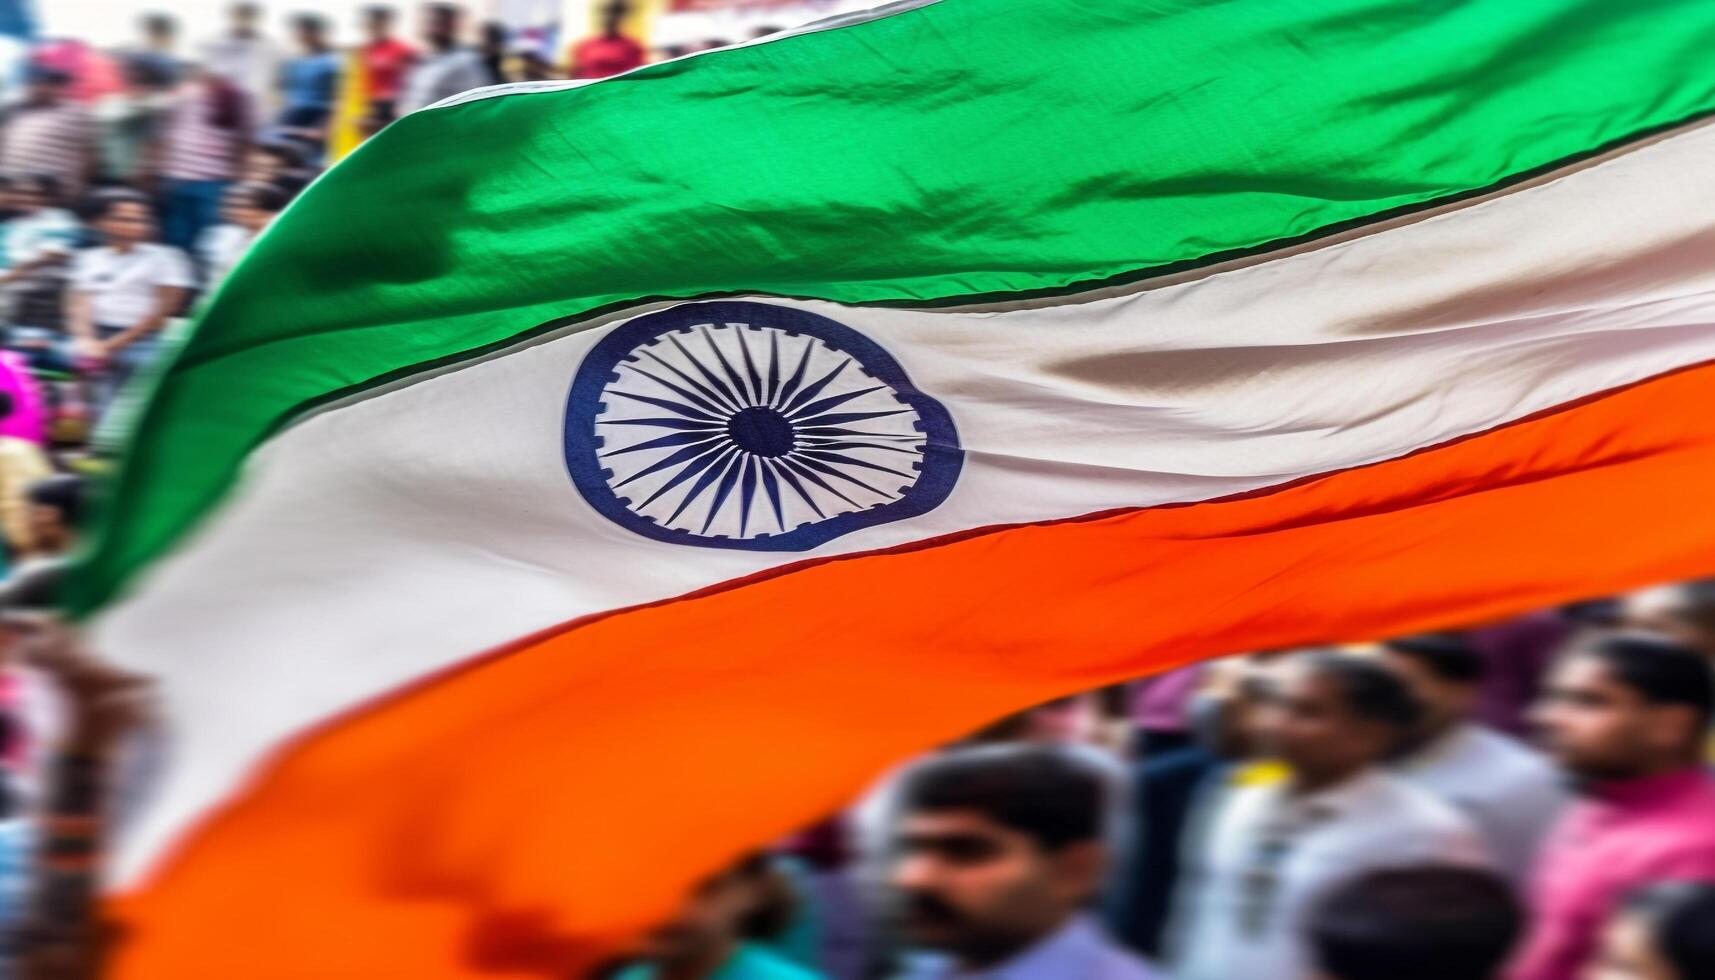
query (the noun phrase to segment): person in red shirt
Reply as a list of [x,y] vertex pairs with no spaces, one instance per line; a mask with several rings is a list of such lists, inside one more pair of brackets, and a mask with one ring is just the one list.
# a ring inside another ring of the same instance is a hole
[[620,25],[629,7],[621,0],[616,0],[603,8],[604,29],[601,35],[582,40],[572,47],[569,58],[573,78],[582,79],[602,78],[621,73],[641,66],[645,59],[644,48],[637,41],[621,34]]
[[366,126],[371,133],[395,119],[397,102],[405,74],[416,61],[417,53],[413,47],[393,36],[395,13],[391,7],[373,6],[364,11],[365,30],[368,38],[361,50],[364,73],[365,95],[369,108]]
[[1555,665],[1534,714],[1548,750],[1579,785],[1585,799],[1563,815],[1538,858],[1529,904],[1536,915],[1526,942],[1509,975],[1509,980],[1580,980],[1595,956],[1602,927],[1627,893],[1651,883],[1667,880],[1715,881],[1715,779],[1703,769],[1701,750],[1715,707],[1715,680],[1702,653],[1670,640],[1641,633],[1604,636],[1575,647]]

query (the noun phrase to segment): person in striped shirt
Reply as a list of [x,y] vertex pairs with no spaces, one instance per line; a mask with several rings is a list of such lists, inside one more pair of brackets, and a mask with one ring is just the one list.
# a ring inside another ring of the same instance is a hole
[[0,132],[0,174],[42,174],[53,178],[68,200],[80,198],[97,165],[99,130],[95,119],[87,108],[69,99],[70,76],[61,70],[36,65],[29,70],[25,99],[10,111]]

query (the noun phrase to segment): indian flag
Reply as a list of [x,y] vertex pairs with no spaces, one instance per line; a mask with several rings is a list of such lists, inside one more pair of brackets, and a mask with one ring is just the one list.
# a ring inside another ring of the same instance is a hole
[[125,979],[567,977],[614,951],[732,856],[837,808],[889,763],[1026,705],[1228,651],[1364,638],[1470,621],[1715,569],[1715,127],[1715,6],[1701,0],[1471,0],[1459,3],[1107,0],[946,0],[897,6],[587,84],[537,83],[475,91],[400,120],[333,168],[266,233],[156,378],[81,587],[102,651],[162,679],[172,742],[165,778],[118,845],[114,909],[128,930],[114,975]]

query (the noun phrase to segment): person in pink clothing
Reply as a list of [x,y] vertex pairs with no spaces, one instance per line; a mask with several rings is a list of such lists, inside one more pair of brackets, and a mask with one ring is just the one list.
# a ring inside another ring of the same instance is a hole
[[1701,766],[1701,746],[1715,708],[1715,681],[1707,661],[1697,650],[1646,633],[1602,636],[1573,648],[1555,665],[1533,715],[1549,751],[1575,780],[1584,798],[1562,817],[1538,858],[1528,904],[1534,912],[1533,926],[1509,976],[1511,980],[1580,980],[1594,955],[1604,923],[1624,896],[1642,885],[1669,879],[1715,881],[1715,781]]

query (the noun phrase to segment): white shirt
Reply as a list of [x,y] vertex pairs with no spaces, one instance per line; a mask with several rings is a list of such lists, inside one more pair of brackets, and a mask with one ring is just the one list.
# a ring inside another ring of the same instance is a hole
[[189,258],[179,249],[159,243],[139,243],[123,254],[108,246],[88,249],[75,254],[70,279],[71,288],[88,295],[94,322],[97,327],[130,328],[143,320],[156,308],[159,287],[189,288],[196,284]]
[[948,956],[926,956],[917,958],[899,975],[898,980],[1152,980],[1156,977],[1139,958],[1119,946],[1086,916],[1074,916],[1057,931],[1003,963],[973,972],[964,971]]
[[1551,827],[1570,798],[1559,773],[1545,757],[1514,739],[1471,723],[1464,723],[1394,765],[1395,773],[1467,814],[1483,834],[1497,867],[1516,884],[1524,882],[1547,827]]
[[229,81],[251,96],[253,107],[261,113],[272,107],[280,69],[284,59],[282,52],[269,40],[260,36],[239,37],[228,34],[204,42],[202,59],[209,71]]
[[199,237],[196,244],[197,255],[202,260],[206,273],[205,281],[208,288],[212,289],[226,277],[256,236],[250,229],[235,224],[223,223],[207,227]]
[[426,53],[422,59],[411,68],[400,95],[396,109],[399,115],[420,109],[462,92],[490,84],[491,79],[478,52],[467,48],[455,48],[448,51]]
[[1309,912],[1330,888],[1375,869],[1425,863],[1486,864],[1486,852],[1473,822],[1447,804],[1381,770],[1369,770],[1337,786],[1304,796],[1293,796],[1284,785],[1226,789],[1206,838],[1190,844],[1186,874],[1178,892],[1170,937],[1172,975],[1179,980],[1305,980],[1316,975],[1303,931]]

